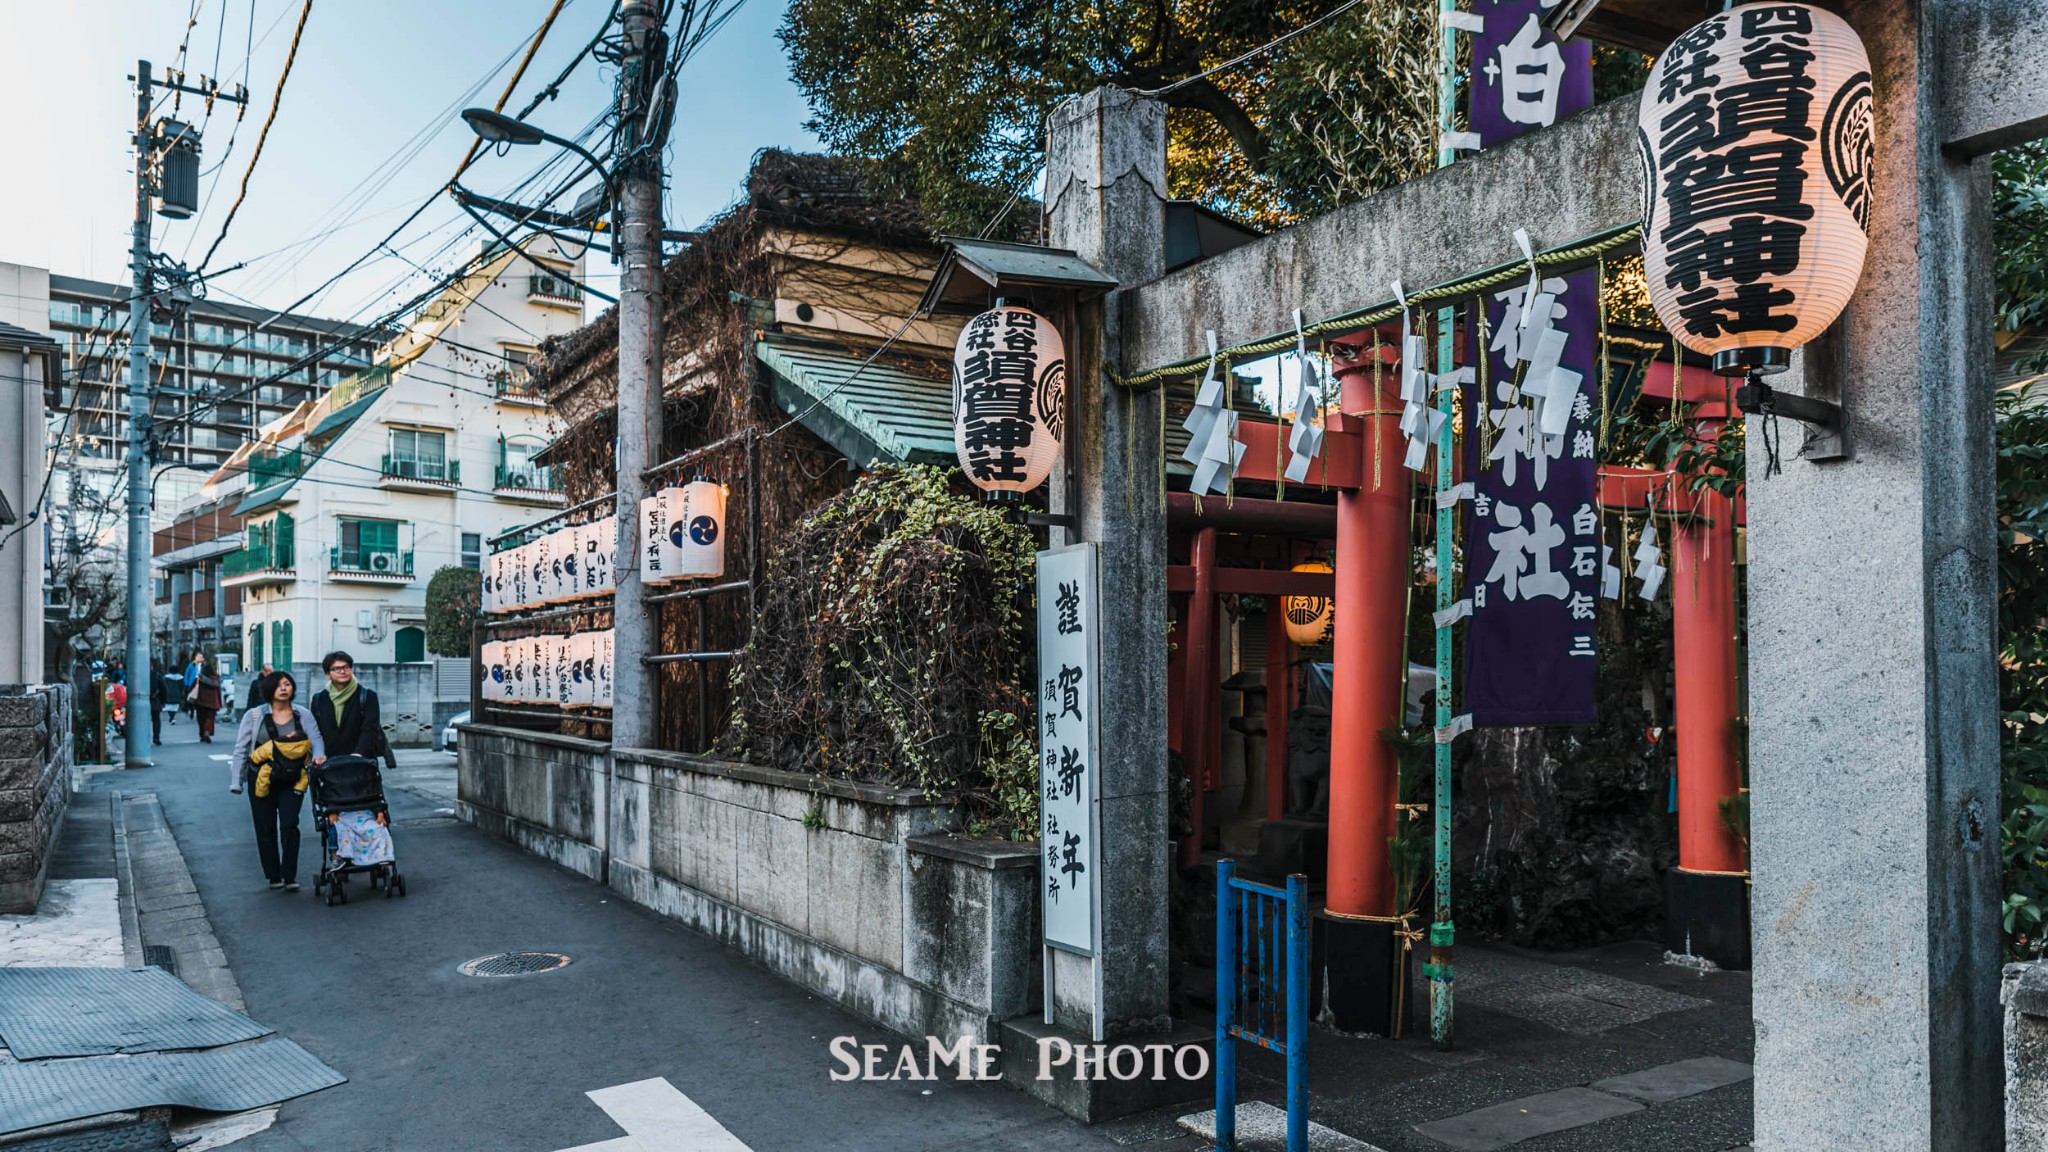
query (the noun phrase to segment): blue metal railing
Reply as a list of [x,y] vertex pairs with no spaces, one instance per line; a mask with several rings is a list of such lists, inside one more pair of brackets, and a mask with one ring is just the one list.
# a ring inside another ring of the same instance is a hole
[[1302,874],[1289,875],[1284,890],[1235,877],[1235,861],[1218,862],[1217,899],[1217,1008],[1215,1070],[1216,1148],[1229,1152],[1236,1150],[1236,1043],[1243,1039],[1286,1058],[1287,1152],[1306,1152],[1308,1123],[1307,1039],[1309,938],[1307,880]]

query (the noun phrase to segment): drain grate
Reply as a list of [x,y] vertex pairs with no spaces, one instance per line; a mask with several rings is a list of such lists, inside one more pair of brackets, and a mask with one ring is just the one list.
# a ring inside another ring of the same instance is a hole
[[571,956],[562,953],[535,951],[524,951],[496,954],[474,959],[461,964],[458,969],[464,975],[480,977],[509,977],[554,971],[571,964]]
[[173,948],[163,945],[144,945],[143,950],[145,965],[161,968],[174,975],[178,975],[178,960],[176,952]]

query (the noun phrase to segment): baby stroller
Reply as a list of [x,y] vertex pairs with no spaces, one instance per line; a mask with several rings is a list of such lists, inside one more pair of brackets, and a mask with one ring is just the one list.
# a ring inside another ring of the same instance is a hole
[[310,788],[314,818],[322,836],[322,865],[313,891],[330,906],[347,903],[347,876],[367,872],[372,892],[381,886],[386,897],[406,895],[406,885],[395,861],[395,847],[378,860],[359,861],[339,854],[341,838],[336,827],[337,820],[368,817],[387,830],[382,838],[389,845],[389,817],[377,761],[362,756],[337,756],[312,769]]

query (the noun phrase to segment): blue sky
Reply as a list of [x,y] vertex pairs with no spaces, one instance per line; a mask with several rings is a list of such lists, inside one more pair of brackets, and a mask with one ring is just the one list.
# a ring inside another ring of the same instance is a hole
[[[448,179],[472,137],[445,108],[494,103],[550,0],[315,0],[296,62],[247,197],[211,267],[253,262],[217,280],[221,296],[279,308],[311,290],[364,252]],[[92,0],[88,3],[8,3],[0,15],[0,107],[15,110],[8,127],[11,179],[0,183],[0,259],[106,280],[124,279],[133,198],[128,136],[135,108],[129,76],[140,57],[161,70],[175,60],[192,0]],[[670,158],[669,226],[692,228],[735,199],[751,154],[765,146],[817,149],[775,32],[787,0],[750,0],[682,76]],[[195,263],[213,240],[253,150],[302,0],[199,0],[185,71],[212,74],[248,84],[252,103],[224,165],[233,109],[222,103],[205,133],[203,165],[202,200],[214,186],[207,210],[189,222],[158,222],[157,248]],[[382,253],[304,310],[335,317],[374,312],[425,281],[400,258]],[[590,38],[609,9],[609,0],[570,0],[507,107],[515,112]],[[532,120],[564,136],[582,129],[611,97],[611,70],[589,60]],[[443,196],[394,243],[406,257],[438,270],[473,244],[441,250],[462,214]],[[486,194],[509,191],[548,157],[539,147],[480,157],[463,182]],[[592,261],[592,284],[611,291],[617,277],[600,253]]]

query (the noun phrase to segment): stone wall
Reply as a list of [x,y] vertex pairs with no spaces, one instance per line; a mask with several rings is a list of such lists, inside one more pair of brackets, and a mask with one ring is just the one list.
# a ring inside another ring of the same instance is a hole
[[70,688],[62,685],[0,685],[0,914],[33,913],[40,899],[54,841],[70,797],[72,753]]
[[2004,1018],[2004,1044],[2006,1147],[2015,1150],[2048,1149],[2048,961],[2005,966],[2001,990]]
[[679,754],[634,750],[621,755],[609,777],[604,743],[472,724],[461,735],[458,812],[475,825],[607,885],[627,898],[716,938],[783,976],[905,1035],[992,1037],[997,1022],[1040,1005],[1036,846],[969,840],[952,835],[953,813],[914,790],[859,785]]

